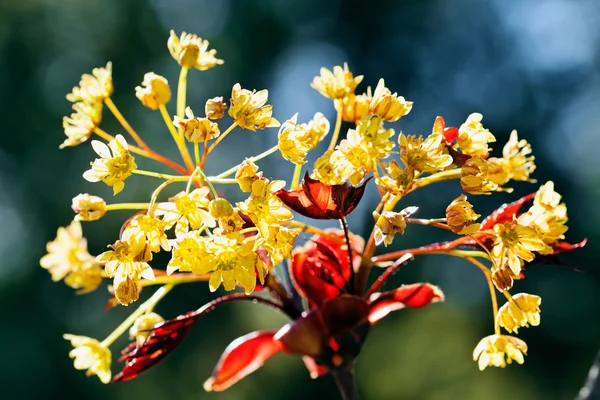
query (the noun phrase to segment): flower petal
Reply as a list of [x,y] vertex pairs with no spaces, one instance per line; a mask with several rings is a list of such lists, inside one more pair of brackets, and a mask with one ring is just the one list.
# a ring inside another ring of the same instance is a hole
[[273,340],[276,331],[257,331],[238,338],[228,346],[219,360],[214,370],[212,376],[203,384],[206,391],[223,391],[243,378],[261,367],[266,360],[281,350],[279,342]]
[[391,312],[406,307],[417,308],[425,306],[435,302],[444,300],[443,292],[437,286],[427,283],[416,283],[418,284],[404,285],[394,290],[386,292],[372,294],[369,298],[370,306],[369,319],[370,324],[374,324]]
[[274,336],[274,340],[280,343],[283,351],[288,354],[305,355],[314,357],[320,355],[326,346],[329,339],[329,333],[324,323],[319,309],[315,309],[303,314],[301,318],[290,322],[280,329]]

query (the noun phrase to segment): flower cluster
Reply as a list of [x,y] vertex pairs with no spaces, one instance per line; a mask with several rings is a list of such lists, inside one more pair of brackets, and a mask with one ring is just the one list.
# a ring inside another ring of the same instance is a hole
[[[112,101],[112,63],[82,76],[81,82],[67,97],[76,112],[63,120],[66,139],[60,147],[77,146],[96,134],[90,145],[98,155],[82,178],[106,184],[116,197],[134,175],[158,182],[150,197],[135,203],[107,202],[99,196],[83,193],[73,197],[74,220],[58,232],[40,263],[55,281],[62,280],[81,294],[95,290],[108,278],[109,306],[136,304],[143,288],[162,285],[103,341],[69,334],[64,336],[74,347],[70,354],[76,367],[106,383],[111,380],[111,344],[128,331],[132,342],[123,352],[124,369],[112,381],[130,380],[159,362],[180,344],[195,322],[203,315],[230,301],[250,301],[274,307],[291,320],[279,330],[254,332],[234,341],[225,351],[204,389],[222,391],[252,372],[278,351],[302,357],[312,377],[350,372],[371,327],[390,312],[404,308],[419,308],[444,299],[441,289],[426,282],[385,289],[388,278],[414,257],[435,253],[464,258],[487,278],[493,305],[494,333],[476,345],[473,355],[480,368],[523,362],[528,346],[519,338],[502,334],[502,329],[516,335],[520,328],[539,325],[541,297],[526,293],[510,294],[515,280],[523,278],[528,263],[585,245],[565,243],[567,209],[550,180],[534,193],[502,206],[482,221],[464,193],[450,202],[441,218],[414,218],[419,208],[413,205],[396,208],[406,194],[441,181],[458,180],[461,188],[471,196],[509,190],[505,185],[511,181],[536,182],[530,177],[535,169],[531,146],[513,130],[499,157],[490,156],[496,136],[482,125],[483,115],[474,112],[458,127],[447,127],[442,117],[435,118],[430,135],[398,134],[391,126],[411,111],[413,103],[392,92],[381,78],[373,92],[355,93],[363,77],[354,75],[346,64],[319,71],[311,86],[332,102],[337,115],[333,127],[321,111],[304,123],[296,113],[282,123],[274,118],[267,90],[248,90],[234,83],[228,103],[220,96],[206,100],[203,115],[186,106],[187,75],[190,70],[204,71],[223,64],[207,41],[192,34],[172,32],[166,46],[181,69],[177,86],[175,114],[166,109],[173,95],[167,79],[153,72],[146,73],[134,93],[145,107],[159,112],[180,154],[181,162],[168,158],[148,146]],[[277,127],[278,145],[210,177],[204,167],[222,140],[237,128],[254,131]],[[227,291],[198,309],[167,321],[153,310],[176,285],[206,282],[210,292]],[[120,210],[129,212],[116,239],[96,258],[88,252],[81,225]],[[383,250],[417,223],[457,234],[454,240],[389,252]],[[373,217],[372,231],[366,241],[351,232],[346,219],[370,188],[381,197],[378,206],[368,211]],[[289,183],[269,176],[256,164],[276,151],[295,168]],[[113,136],[99,127],[105,105],[128,134]],[[294,219],[295,213],[314,220],[337,220],[342,230],[323,229]],[[170,173],[139,169],[134,157],[146,157],[174,171]],[[221,196],[215,185],[235,185],[245,197],[237,203]],[[309,152],[322,149],[314,165],[303,172]],[[174,196],[166,197],[163,190],[180,185]],[[161,266],[157,253],[167,253],[170,260]],[[299,247],[295,240],[307,233],[312,235]],[[226,112],[233,121],[228,127],[221,123]],[[508,300],[498,309],[497,292]],[[366,284],[377,270],[381,272],[369,288]],[[531,200],[530,209],[521,213],[522,207]],[[279,281],[286,274],[291,286]],[[264,295],[253,294],[266,288]]]

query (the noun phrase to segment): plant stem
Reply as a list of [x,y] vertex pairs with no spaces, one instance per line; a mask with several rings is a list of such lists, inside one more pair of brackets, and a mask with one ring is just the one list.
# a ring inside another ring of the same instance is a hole
[[[275,146],[256,156],[247,159],[253,162],[254,162],[266,157],[267,156],[275,152],[279,149],[278,145]],[[241,164],[239,164],[227,170],[216,176],[216,178],[225,178],[230,175],[236,172],[238,168],[239,168]]]
[[104,102],[111,112],[119,122],[122,126],[130,135],[139,146],[144,150],[151,151],[149,147],[141,138],[137,133],[130,125],[120,112],[116,106],[110,98],[105,98]]
[[218,137],[212,145],[211,145],[206,153],[206,155],[210,154],[214,149],[234,128],[238,126],[236,122],[234,122],[229,128]]
[[495,288],[492,280],[492,276],[490,271],[488,268],[472,257],[466,257],[466,259],[472,263],[480,269],[484,274],[486,278],[488,285],[490,293],[492,303],[493,311],[493,317],[495,333],[497,335],[501,334],[500,327],[496,322],[496,317],[498,313],[498,305]]
[[461,168],[457,168],[451,170],[439,172],[422,178],[416,179],[410,189],[406,194],[414,191],[419,188],[438,182],[448,180],[460,178],[462,170]]
[[194,165],[192,161],[184,139],[183,134],[179,134],[175,128],[173,124],[169,114],[165,106],[161,104],[159,107],[159,109],[165,123],[175,142],[187,168],[188,168],[188,173],[191,173],[194,169]]
[[359,400],[358,394],[355,383],[354,376],[354,371],[351,369],[336,369],[331,372],[340,391],[343,400]]
[[302,165],[300,164],[296,164],[295,167],[291,185],[291,190],[293,190],[297,189],[300,179],[301,172],[302,168]]
[[178,84],[177,95],[177,114],[179,118],[183,118],[185,113],[186,99],[187,78],[188,68],[183,66],[180,73]]
[[331,141],[329,145],[328,150],[333,150],[335,147],[337,143],[339,136],[341,128],[342,122],[342,105],[340,101],[338,100],[334,100],[334,104],[337,112],[336,122],[333,134],[332,135]]
[[149,205],[149,203],[117,203],[113,204],[109,204],[105,206],[107,211],[118,210],[140,210],[147,209]]

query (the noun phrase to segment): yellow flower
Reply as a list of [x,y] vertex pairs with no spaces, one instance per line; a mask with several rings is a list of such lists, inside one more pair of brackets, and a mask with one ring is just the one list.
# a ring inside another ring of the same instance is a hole
[[255,250],[261,247],[265,249],[270,256],[273,266],[277,265],[287,258],[291,257],[295,239],[299,235],[296,230],[291,229],[277,225],[271,225],[269,228],[269,235],[267,240],[258,239],[255,244]]
[[390,175],[375,179],[377,184],[384,192],[388,192],[395,195],[404,195],[411,186],[414,178],[414,171],[408,168],[402,169],[394,159],[387,164],[386,171]]
[[459,131],[457,139],[457,144],[464,154],[473,156],[486,157],[489,153],[488,143],[495,142],[495,138],[481,123],[483,116],[479,113],[473,113],[467,118],[466,122],[459,127]]
[[214,139],[220,135],[220,131],[217,123],[213,122],[207,118],[203,118],[195,117],[190,107],[186,107],[185,113],[187,118],[180,118],[177,116],[174,117],[173,124],[175,127],[183,129],[183,134],[188,141],[195,143],[203,143],[204,141]]
[[463,194],[458,197],[459,198],[454,199],[446,209],[446,216],[448,225],[454,233],[461,234],[469,234],[479,231],[480,224],[474,222],[481,216],[474,212],[471,204],[467,201],[467,197]]
[[188,34],[183,31],[179,39],[172,29],[168,41],[167,46],[172,56],[182,67],[199,69],[203,71],[211,68],[217,65],[223,64],[223,60],[216,58],[216,50],[212,49],[208,51],[209,41],[203,40],[195,34]]
[[94,257],[88,252],[86,239],[83,237],[81,225],[79,221],[74,221],[67,227],[60,227],[57,232],[57,238],[53,241],[47,243],[47,254],[40,259],[40,265],[49,271],[53,281],[57,282],[64,278],[67,285],[75,289],[81,289],[80,293],[89,292],[95,290],[102,281],[100,265],[96,262]]
[[370,92],[367,94],[358,95],[350,94],[342,98],[342,115],[343,121],[354,123],[358,123],[361,119],[369,114],[369,108],[371,101],[371,97]]
[[461,170],[461,178],[460,183],[463,190],[471,194],[490,194],[489,192],[498,189],[498,184],[489,179],[490,166],[487,162],[479,157],[475,156],[467,160]]
[[515,337],[506,335],[491,335],[482,339],[474,349],[473,356],[474,361],[478,361],[479,369],[483,371],[488,366],[502,367],[503,368],[514,360],[519,364],[523,364],[527,350],[527,346],[525,342]]
[[204,227],[212,228],[216,226],[216,221],[210,214],[207,209],[209,202],[208,196],[210,191],[208,187],[201,187],[190,192],[192,193],[180,192],[167,203],[161,203],[155,212],[155,215],[162,215],[167,231],[175,224],[175,233],[177,237],[184,235],[191,229],[194,230]]
[[223,97],[214,97],[214,98],[207,100],[205,104],[205,114],[207,118],[214,120],[222,118],[224,114],[226,107],[227,107],[223,100]]
[[316,160],[314,166],[312,175],[313,179],[316,179],[325,184],[330,185],[335,185],[343,183],[345,179],[340,172],[332,162],[332,157],[334,153],[334,150],[328,150],[320,157]]
[[330,127],[329,121],[327,119],[321,112],[317,112],[310,121],[306,124],[301,124],[300,126],[304,133],[302,140],[309,150],[310,151],[314,150],[318,145],[325,137],[328,134]]
[[519,140],[516,129],[511,132],[509,140],[503,148],[503,157],[508,163],[508,168],[510,175],[510,179],[521,181],[535,182],[536,181],[529,178],[536,168],[534,162],[535,156],[529,156],[532,152],[531,145],[524,139]]
[[106,212],[106,203],[103,198],[97,196],[93,196],[87,193],[81,193],[73,198],[73,203],[71,207],[77,214],[75,217],[75,221],[95,221],[103,217]]
[[226,234],[232,232],[242,229],[244,221],[240,215],[226,199],[222,198],[210,200],[209,209],[210,214],[217,220],[218,225],[222,232]]
[[540,322],[540,311],[541,297],[525,293],[520,293],[513,296],[511,300],[503,305],[498,311],[496,318],[496,323],[500,326],[504,327],[508,332],[518,332],[518,328],[523,327],[528,327],[530,323],[533,326],[538,326]]
[[292,118],[284,122],[279,130],[278,135],[279,150],[285,159],[297,165],[302,165],[306,163],[305,158],[310,150],[309,143],[306,143],[305,136],[305,129],[301,125],[297,125],[297,113]]
[[82,75],[81,80],[78,87],[74,87],[71,93],[66,96],[67,100],[74,102],[84,101],[90,104],[102,103],[107,98],[111,96],[113,92],[112,67],[112,63],[108,62],[105,68],[93,68],[92,75],[86,74]]
[[493,229],[495,238],[492,253],[494,264],[494,269],[501,269],[507,266],[516,277],[521,271],[524,262],[531,262],[535,256],[533,252],[537,252],[541,254],[548,254],[552,253],[552,248],[544,243],[539,233],[533,228],[521,225],[516,220],[509,223],[503,223],[494,225]]
[[113,249],[103,253],[96,257],[96,261],[105,265],[105,270],[108,276],[114,278],[113,283],[116,298],[120,303],[125,305],[137,299],[138,290],[137,284],[141,279],[154,280],[154,272],[147,262],[143,261],[144,253],[145,243],[141,242],[117,240],[114,245],[108,246]]
[[214,292],[222,283],[225,290],[229,291],[234,289],[236,285],[242,286],[246,294],[252,293],[255,287],[257,275],[261,283],[264,283],[264,278],[267,272],[266,267],[264,263],[253,249],[253,243],[244,243],[242,236],[236,233],[228,235],[212,235],[208,240],[209,255],[200,261],[202,273],[213,271],[209,280],[209,289]]
[[252,190],[250,196],[246,201],[237,204],[239,209],[251,218],[258,228],[260,233],[265,240],[269,237],[269,225],[278,224],[282,221],[290,220],[293,216],[292,212],[284,206],[280,199],[276,196],[276,192],[285,186],[285,181],[270,181],[267,179],[261,179],[255,181],[252,185]]
[[353,77],[353,73],[349,71],[347,63],[344,64],[343,68],[339,66],[333,66],[333,72],[325,68],[320,68],[320,76],[315,76],[311,85],[312,87],[318,91],[324,96],[331,99],[342,99],[348,95],[353,94],[357,86],[362,80],[364,76]]
[[386,211],[381,214],[375,213],[373,215],[376,220],[374,231],[375,244],[379,246],[382,242],[386,246],[392,243],[394,236],[398,233],[403,235],[406,227],[408,217],[417,211],[418,207],[411,206],[406,208],[400,212]]
[[199,273],[199,264],[200,260],[207,256],[206,243],[197,231],[191,231],[184,235],[179,237],[178,237],[172,249],[172,257],[167,266],[166,270],[169,275],[178,270],[182,272],[188,272]]
[[222,284],[226,290],[233,290],[236,284],[244,288],[247,294],[251,293],[255,288],[257,275],[263,283],[266,272],[264,263],[253,249],[253,243],[244,243],[244,239],[237,231],[226,235],[216,233],[210,236],[202,237],[198,236],[196,232],[190,232],[187,236],[178,239],[173,249],[173,256],[167,267],[167,272],[170,274],[176,270],[185,271],[190,271],[195,274],[206,274],[212,272],[209,282],[210,291],[215,291]]
[[565,203],[560,203],[561,199],[561,195],[554,191],[554,183],[549,180],[546,184],[542,185],[536,194],[532,207],[525,213],[519,217],[519,223],[524,225],[533,227],[541,236],[543,241],[548,244],[552,244],[564,238],[564,234],[569,228],[565,225],[568,220],[567,215],[567,209]]
[[70,341],[74,349],[69,352],[69,356],[74,359],[74,367],[78,370],[86,370],[86,376],[97,375],[102,383],[106,384],[110,382],[111,378],[111,373],[110,369],[111,363],[111,353],[109,349],[95,339],[83,336],[79,336],[70,334],[64,334],[63,339]]
[[136,243],[143,242],[148,250],[155,253],[160,251],[160,247],[166,251],[170,251],[171,247],[167,241],[167,237],[164,231],[166,227],[166,222],[147,214],[139,214],[128,221],[121,235],[122,240]]
[[371,113],[389,122],[396,122],[402,117],[408,114],[412,108],[413,103],[405,100],[402,96],[398,97],[397,93],[392,94],[390,90],[385,85],[384,79],[380,79],[376,88],[369,107]]
[[150,312],[139,317],[136,320],[129,330],[129,335],[131,339],[135,339],[138,345],[142,345],[145,341],[147,337],[151,334],[151,330],[159,323],[163,322],[165,320],[160,315],[154,312]]
[[171,97],[171,91],[167,79],[152,72],[150,72],[145,74],[141,86],[137,86],[135,89],[137,98],[141,101],[143,105],[150,109],[155,110],[159,108],[159,106],[164,105],[170,101]]
[[109,142],[108,146],[102,142],[94,140],[91,142],[94,150],[101,158],[95,160],[92,164],[91,169],[84,172],[83,177],[90,182],[95,182],[102,181],[112,187],[115,195],[123,189],[125,180],[130,176],[137,167],[133,157],[128,150],[127,143],[122,135],[117,135],[114,139]]
[[348,179],[352,185],[356,186],[362,181],[365,175],[375,167],[374,160],[370,155],[368,145],[356,130],[350,129],[347,134],[346,139],[342,140],[335,151],[331,155],[331,162],[344,180]]
[[63,124],[64,132],[67,138],[59,147],[60,148],[75,146],[87,141],[92,134],[95,128],[100,124],[102,116],[102,103],[96,103],[78,102],[73,105],[75,112],[69,117],[63,117]]
[[392,129],[385,129],[382,118],[377,117],[365,117],[357,123],[356,130],[366,144],[367,150],[372,161],[372,165],[369,171],[373,168],[378,159],[383,159],[389,156],[396,144],[390,139],[396,132]]
[[241,128],[256,131],[256,129],[263,129],[267,127],[276,127],[280,126],[279,121],[272,117],[272,105],[265,105],[268,99],[268,90],[262,90],[258,92],[242,89],[238,82],[233,86],[230,103],[229,114]]
[[256,181],[262,178],[262,172],[258,172],[258,165],[254,164],[254,161],[247,159],[245,159],[240,165],[238,169],[235,174],[235,180],[237,181],[241,191],[248,193],[252,191],[252,184]]
[[399,138],[400,154],[400,158],[406,167],[422,173],[423,172],[433,173],[443,169],[451,165],[453,161],[451,156],[447,154],[445,148],[442,144],[442,134],[432,134],[424,140],[422,136],[417,137],[413,136],[406,136],[401,133]]

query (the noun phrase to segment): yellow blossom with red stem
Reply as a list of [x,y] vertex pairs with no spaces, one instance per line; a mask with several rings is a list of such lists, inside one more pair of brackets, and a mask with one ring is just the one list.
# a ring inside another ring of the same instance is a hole
[[[167,78],[149,71],[135,94],[149,110],[158,110],[164,122],[163,133],[171,136],[182,159],[177,162],[150,148],[113,102],[112,63],[83,75],[80,82],[67,97],[75,112],[62,120],[66,138],[60,148],[77,146],[89,140],[98,156],[84,174],[86,181],[107,183],[116,195],[124,189],[126,179],[139,179],[157,182],[149,196],[138,202],[115,202],[87,193],[73,197],[74,222],[59,230],[40,262],[55,281],[62,280],[81,294],[99,288],[104,278],[112,278],[110,305],[137,303],[141,289],[162,284],[101,342],[84,336],[64,335],[74,347],[70,354],[76,367],[109,382],[112,342],[128,332],[134,343],[122,354],[127,366],[114,380],[131,379],[172,352],[199,316],[228,301],[248,300],[277,308],[293,320],[279,331],[258,332],[239,339],[228,348],[205,387],[209,390],[223,390],[259,367],[267,358],[281,350],[303,356],[312,377],[351,369],[369,328],[394,309],[423,306],[444,299],[440,289],[430,284],[404,285],[392,291],[381,291],[388,278],[413,257],[434,254],[462,257],[482,272],[490,290],[494,330],[476,346],[473,356],[482,370],[488,366],[502,367],[511,362],[523,363],[528,346],[518,338],[501,334],[501,328],[516,334],[519,328],[539,325],[541,297],[526,293],[510,294],[514,280],[523,278],[524,267],[537,259],[585,245],[564,243],[568,220],[566,206],[550,180],[534,194],[500,208],[481,221],[464,194],[452,200],[440,218],[413,218],[416,207],[396,208],[406,195],[437,182],[456,180],[462,189],[472,195],[511,190],[502,186],[511,181],[531,182],[535,166],[531,146],[513,130],[499,158],[490,155],[495,136],[482,126],[482,114],[472,113],[459,128],[446,127],[443,118],[437,116],[430,136],[399,134],[388,125],[408,116],[414,104],[389,90],[381,78],[374,91],[356,92],[363,76],[355,76],[346,65],[321,70],[310,85],[331,101],[337,116],[332,128],[321,110],[308,122],[299,124],[296,113],[276,131],[266,129],[279,126],[266,90],[244,90],[239,83],[233,86],[228,105],[220,95],[204,101],[204,117],[197,117],[186,104],[188,71],[204,71],[223,63],[206,41],[193,34],[171,32],[166,47],[181,68],[177,87],[171,90]],[[277,145],[260,153],[232,163],[232,167],[211,177],[206,171],[217,146],[237,128],[266,131],[264,135],[277,135]],[[153,309],[177,285],[200,282],[210,291],[242,289],[243,293],[224,294],[197,310],[166,321]],[[114,212],[129,211],[110,249],[96,257],[89,254],[79,221],[91,222]],[[451,231],[461,236],[453,240],[375,255],[378,246],[391,244],[396,234],[411,234],[410,223]],[[346,216],[357,208],[373,177],[381,201],[369,211],[374,219],[370,235],[364,242],[351,232]],[[295,165],[289,184],[259,167],[262,159],[276,152]],[[100,128],[105,105],[129,137],[115,135]],[[337,220],[343,231],[324,229],[294,218],[295,212],[309,219]],[[308,153],[316,150],[331,130],[329,144],[301,179],[303,166],[308,164]],[[162,164],[175,172],[139,169],[133,154]],[[218,185],[238,186],[243,197],[235,200]],[[295,294],[278,278],[289,273]],[[172,116],[165,105],[176,96],[176,112]],[[165,266],[155,254],[161,252],[171,255]],[[234,121],[230,126],[221,126],[226,111]],[[508,300],[498,308],[497,290]],[[533,199],[532,207],[521,213],[521,205]],[[265,351],[249,352],[250,346],[258,346]],[[262,297],[251,293],[266,288]],[[305,241],[306,232],[316,235]],[[370,279],[381,267],[384,272]]]

